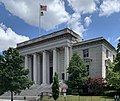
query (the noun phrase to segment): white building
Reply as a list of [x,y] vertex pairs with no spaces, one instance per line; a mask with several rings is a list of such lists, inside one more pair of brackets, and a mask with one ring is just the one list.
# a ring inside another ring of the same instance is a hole
[[105,78],[107,73],[107,70],[109,62],[112,62],[116,54],[116,51],[114,47],[106,40],[102,37],[97,38],[89,40],[84,40],[86,41],[81,40],[79,35],[69,29],[64,29],[60,31],[59,31],[46,35],[18,44],[17,47],[21,55],[23,55],[25,58],[25,68],[29,68],[29,78],[35,82],[35,84],[50,84],[52,81],[52,79],[54,72],[57,72],[60,80],[66,80],[68,75],[67,76],[66,69],[67,69],[69,65],[69,61],[71,58],[73,52],[78,52],[84,60],[85,61],[88,68],[90,78],[91,77],[101,77]]

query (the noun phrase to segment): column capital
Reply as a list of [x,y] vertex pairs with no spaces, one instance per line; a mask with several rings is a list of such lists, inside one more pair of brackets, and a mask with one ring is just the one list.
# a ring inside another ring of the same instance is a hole
[[61,47],[56,47],[51,50],[54,50],[59,51]]
[[36,52],[31,55],[36,55],[40,54]]
[[68,48],[72,47],[67,45],[65,46],[64,47],[64,48]]
[[42,55],[44,53],[49,53],[49,50],[45,50],[41,51]]
[[51,51],[57,51],[57,48],[55,48]]
[[23,56],[28,57],[32,56],[30,55],[32,54],[26,54]]
[[28,54],[23,55],[26,56],[28,56]]

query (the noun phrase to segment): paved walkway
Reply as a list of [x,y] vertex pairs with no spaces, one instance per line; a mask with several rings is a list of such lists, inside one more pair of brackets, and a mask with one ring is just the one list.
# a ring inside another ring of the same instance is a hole
[[[0,99],[0,101],[11,101],[11,100],[5,99]],[[25,101],[23,100],[13,100],[14,101]]]

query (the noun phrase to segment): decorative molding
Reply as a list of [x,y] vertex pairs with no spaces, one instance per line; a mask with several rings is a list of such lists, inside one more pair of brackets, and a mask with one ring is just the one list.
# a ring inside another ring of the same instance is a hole
[[40,52],[45,50],[49,50],[53,49],[57,47],[70,46],[70,41],[68,40],[64,40],[54,43],[52,43],[41,46],[40,45],[38,46],[31,47],[20,50],[19,49],[20,54],[24,55],[27,54],[31,54],[36,52]]
[[92,62],[93,60],[89,58],[84,58],[84,61],[87,62]]

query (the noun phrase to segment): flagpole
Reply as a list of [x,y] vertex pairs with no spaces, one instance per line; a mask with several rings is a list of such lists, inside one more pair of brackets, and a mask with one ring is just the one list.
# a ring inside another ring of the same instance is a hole
[[40,7],[41,3],[40,5],[40,0],[39,1],[39,36],[41,32],[40,26],[41,28],[41,11]]
[[41,12],[43,11],[40,11],[40,35],[44,34],[42,32],[42,16]]
[[44,16],[44,12],[42,12],[47,10],[47,6],[45,6],[40,4],[40,0],[39,1],[39,35],[42,34],[43,34],[42,31],[42,16]]

